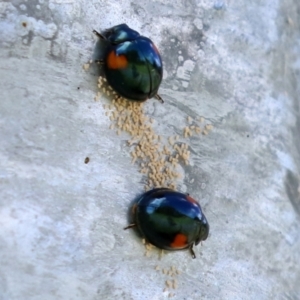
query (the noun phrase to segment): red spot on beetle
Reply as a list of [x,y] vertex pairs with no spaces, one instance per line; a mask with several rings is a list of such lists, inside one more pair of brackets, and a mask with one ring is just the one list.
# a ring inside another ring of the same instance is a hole
[[176,235],[173,241],[170,246],[173,248],[182,248],[187,246],[187,236],[181,233],[180,233]]
[[155,46],[156,45],[152,43],[152,46],[154,50],[158,55],[159,53],[158,48]]
[[187,195],[186,198],[188,201],[194,204],[199,205],[196,200],[191,197]]
[[115,51],[111,51],[108,55],[107,58],[107,62],[109,70],[110,69],[122,69],[127,67],[128,63],[128,61],[125,55],[116,55]]

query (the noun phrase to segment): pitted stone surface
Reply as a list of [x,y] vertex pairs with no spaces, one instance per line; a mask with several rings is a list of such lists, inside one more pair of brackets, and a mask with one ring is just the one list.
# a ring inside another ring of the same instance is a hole
[[[172,299],[299,299],[300,224],[299,167],[300,139],[299,102],[300,4],[295,0],[272,1],[149,1],[20,0],[0,2],[0,140],[0,300],[36,299],[168,299],[169,291],[164,291],[166,276],[154,267],[168,268],[174,265],[183,272],[178,277],[178,286]],[[97,69],[92,67],[85,73],[81,67],[93,57],[96,40],[92,33],[93,28],[100,31],[120,23],[125,23],[154,40],[161,52],[165,67],[164,78],[160,91],[164,104],[150,100],[145,105],[145,111],[153,119],[156,133],[166,137],[181,133],[187,117],[196,118],[203,117],[215,127],[208,135],[193,136],[188,141],[191,153],[190,166],[182,165],[180,171],[184,176],[180,185],[181,192],[188,192],[200,202],[211,226],[211,233],[207,241],[195,248],[197,259],[193,261],[187,252],[166,253],[160,260],[157,250],[147,258],[140,239],[132,232],[122,230],[127,224],[128,209],[133,199],[143,191],[143,178],[131,160],[125,135],[119,136],[109,129],[110,122],[101,103],[93,101],[97,90]],[[85,157],[90,157],[90,163],[84,164]]]

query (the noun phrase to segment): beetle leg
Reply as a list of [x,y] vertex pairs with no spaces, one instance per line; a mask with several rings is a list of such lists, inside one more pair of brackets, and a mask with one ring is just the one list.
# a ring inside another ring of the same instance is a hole
[[94,60],[95,63],[103,65],[104,64],[104,60]]
[[164,103],[164,101],[157,93],[154,97],[162,103]]
[[98,38],[103,39],[105,40],[106,38],[101,34],[95,30],[93,30],[93,32]]
[[130,224],[126,227],[123,229],[125,230],[136,227],[138,225],[135,223],[131,223],[133,224]]
[[193,249],[193,243],[189,248],[192,258],[195,259],[196,257],[195,253]]

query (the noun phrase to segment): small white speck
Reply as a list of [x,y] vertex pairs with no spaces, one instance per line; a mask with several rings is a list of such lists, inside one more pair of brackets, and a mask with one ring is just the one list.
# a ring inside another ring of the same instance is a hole
[[21,10],[25,11],[27,8],[25,4],[21,4],[20,7]]
[[36,7],[39,11],[41,8],[41,6],[40,5],[36,5]]
[[202,30],[203,28],[203,23],[201,19],[195,19],[193,23],[197,28],[198,30]]
[[214,4],[214,8],[217,10],[219,10],[223,9],[225,5],[223,1],[216,1]]
[[185,88],[187,88],[189,84],[188,81],[182,81],[182,86]]
[[200,51],[199,49],[197,53],[199,58],[204,58],[204,54],[205,55],[203,50],[200,49]]
[[181,62],[184,60],[183,56],[179,55],[181,56],[178,56],[178,61]]

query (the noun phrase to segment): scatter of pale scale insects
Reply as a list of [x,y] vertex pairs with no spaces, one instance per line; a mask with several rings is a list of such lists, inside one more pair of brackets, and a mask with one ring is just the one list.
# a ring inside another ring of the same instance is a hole
[[[208,124],[204,117],[201,117],[194,119],[189,116],[187,118],[187,126],[183,128],[183,134],[184,138],[189,138],[193,136],[194,136],[194,134],[198,135],[201,133],[203,134],[201,135],[206,135],[213,129],[213,125],[212,124]],[[204,124],[199,124],[197,123],[202,123]]]
[[[138,163],[139,171],[144,177],[144,188],[146,191],[153,188],[164,187],[168,187],[172,189],[177,189],[178,181],[183,179],[179,169],[179,164],[188,165],[190,158],[189,146],[181,141],[185,138],[191,137],[196,131],[198,127],[194,124],[190,126],[185,127],[183,136],[173,135],[175,136],[164,137],[157,135],[153,127],[154,119],[145,115],[143,105],[145,104],[127,100],[121,97],[117,96],[110,86],[106,83],[106,79],[100,76],[98,79],[98,85],[101,89],[101,92],[108,97],[114,95],[110,105],[102,105],[106,111],[105,114],[112,122],[110,128],[115,131],[118,136],[125,132],[130,136],[127,142],[132,158],[131,163],[134,164]],[[187,119],[189,123],[195,122],[190,116]],[[99,91],[96,96],[98,101],[101,95]]]

